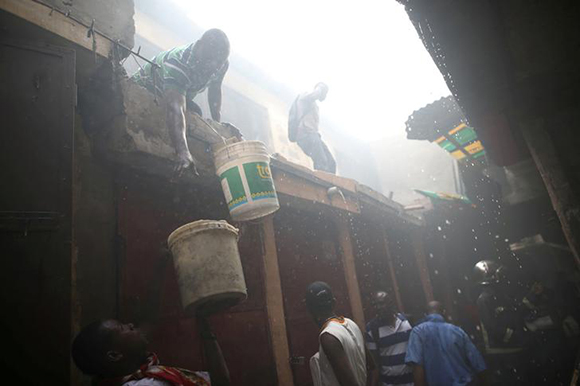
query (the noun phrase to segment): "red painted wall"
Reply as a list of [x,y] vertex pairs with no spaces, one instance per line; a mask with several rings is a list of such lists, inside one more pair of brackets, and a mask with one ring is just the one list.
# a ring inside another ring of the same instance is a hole
[[304,357],[304,364],[292,365],[295,386],[312,385],[308,361],[318,350],[318,328],[308,313],[304,301],[304,297],[308,284],[318,280],[327,282],[332,288],[337,301],[337,312],[348,317],[352,317],[343,268],[341,260],[336,228],[333,222],[323,215],[314,215],[310,213],[296,211],[283,207],[275,216],[275,234],[286,318],[287,330],[291,357]]
[[[156,270],[162,244],[173,230],[186,223],[200,219],[228,219],[227,209],[222,200],[222,193],[219,186],[195,187],[179,187],[144,178],[126,178],[120,188],[118,196],[118,233],[122,242],[122,247],[119,256],[119,315],[122,320],[132,321],[146,298],[151,282],[158,280],[164,280],[160,324],[151,338],[151,347],[158,355],[162,363],[194,370],[204,370],[203,352],[194,319],[188,318],[182,313],[177,282],[174,270],[170,268],[162,277]],[[217,336],[230,370],[233,385],[259,385],[270,386],[276,383],[276,376],[269,336],[263,284],[262,244],[258,225],[247,225],[241,231],[239,246],[248,292],[247,301],[223,313],[212,316],[210,321]]]

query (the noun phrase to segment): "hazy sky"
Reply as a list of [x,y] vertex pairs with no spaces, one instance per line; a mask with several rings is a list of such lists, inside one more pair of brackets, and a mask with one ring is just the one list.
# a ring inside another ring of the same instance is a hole
[[423,45],[402,6],[394,0],[363,0],[356,2],[340,0],[296,0],[290,1],[262,0],[210,0],[204,1],[172,0],[182,6],[194,22],[204,28],[221,28],[227,33],[234,51],[257,65],[279,82],[286,84],[297,92],[309,90],[319,81],[323,81],[331,87],[328,98],[321,106],[321,114],[326,114],[355,136],[370,140],[386,136],[397,137],[404,135],[404,123],[411,112],[439,98],[450,94],[442,77]]

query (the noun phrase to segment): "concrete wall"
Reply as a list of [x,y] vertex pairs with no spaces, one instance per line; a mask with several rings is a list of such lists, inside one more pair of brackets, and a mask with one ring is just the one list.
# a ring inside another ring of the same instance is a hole
[[68,2],[60,0],[43,0],[43,2],[59,10],[66,12],[70,12],[70,15],[80,20],[89,25],[95,20],[94,28],[112,38],[119,41],[129,47],[133,47],[135,29],[133,21],[134,4],[133,0],[72,0]]

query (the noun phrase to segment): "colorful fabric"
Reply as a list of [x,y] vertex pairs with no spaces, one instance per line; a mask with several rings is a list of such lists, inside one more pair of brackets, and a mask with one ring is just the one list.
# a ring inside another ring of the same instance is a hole
[[412,327],[403,315],[398,314],[394,326],[385,324],[381,324],[377,318],[370,321],[366,327],[366,340],[369,351],[379,360],[380,378],[380,386],[401,385],[413,386],[413,379],[412,368],[405,363],[405,358],[408,342]]
[[418,193],[429,198],[433,201],[437,202],[438,201],[444,201],[461,203],[475,207],[471,200],[466,196],[448,193],[436,192],[418,189],[413,189]]
[[467,159],[469,153],[469,158],[476,159],[485,155],[486,154],[485,150],[474,129],[462,123],[444,135],[433,141],[436,143],[442,148],[450,153],[455,159],[460,160]]
[[211,384],[208,374],[201,372],[195,372],[175,367],[171,367],[159,365],[158,357],[152,352],[145,363],[141,366],[139,370],[132,374],[121,378],[113,379],[106,379],[99,382],[98,386],[124,385],[133,381],[148,379],[155,379],[163,381],[171,385],[178,386],[210,386]]
[[135,73],[132,78],[136,83],[144,87],[153,93],[162,96],[167,89],[175,89],[191,100],[198,94],[202,92],[213,83],[221,83],[228,69],[229,65],[227,61],[222,68],[212,73],[208,73],[202,69],[193,54],[193,50],[195,43],[177,47],[160,53],[151,60],[159,67],[155,69],[149,62]]

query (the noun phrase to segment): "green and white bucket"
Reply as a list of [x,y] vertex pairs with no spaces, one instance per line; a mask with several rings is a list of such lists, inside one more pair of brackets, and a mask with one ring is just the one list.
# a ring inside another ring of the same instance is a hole
[[217,175],[219,176],[224,194],[232,219],[236,221],[247,221],[263,217],[278,210],[279,204],[270,168],[270,159],[265,144],[259,141],[243,141],[227,145],[216,150],[214,154]]

